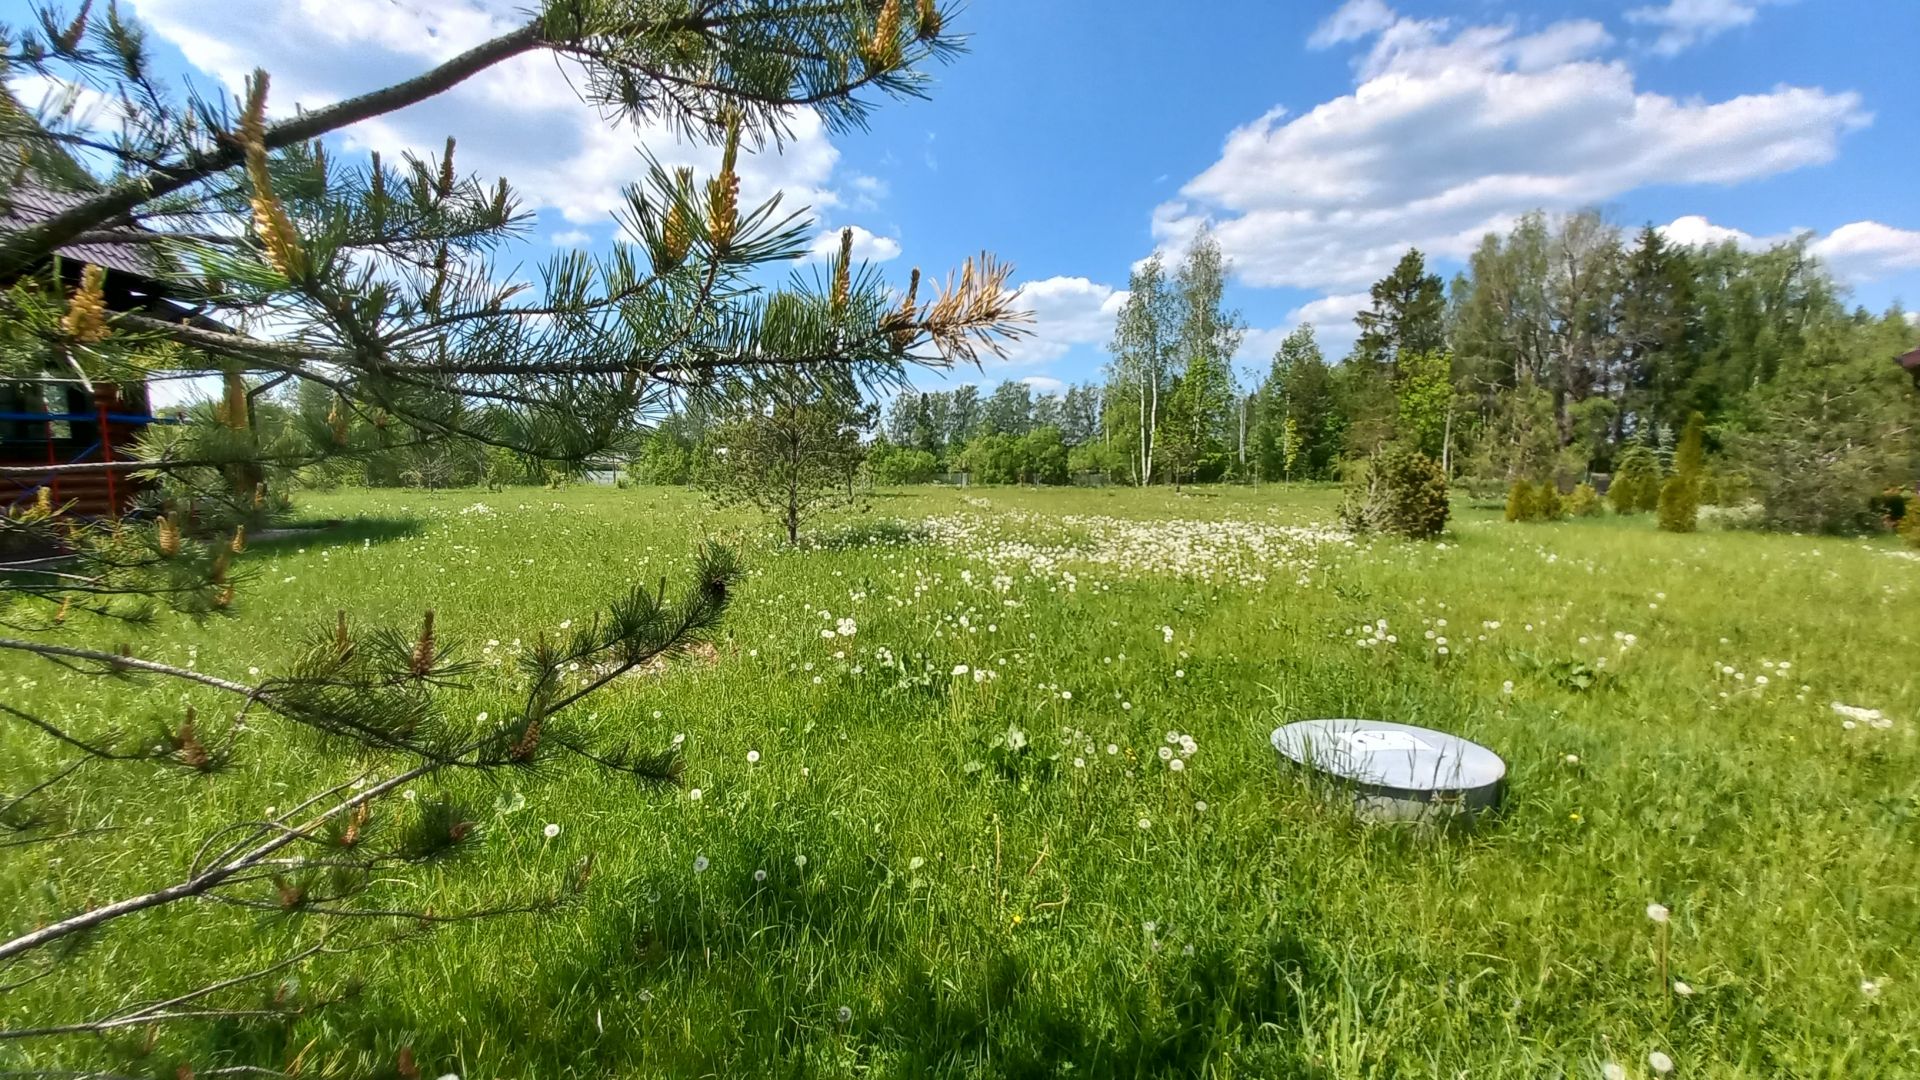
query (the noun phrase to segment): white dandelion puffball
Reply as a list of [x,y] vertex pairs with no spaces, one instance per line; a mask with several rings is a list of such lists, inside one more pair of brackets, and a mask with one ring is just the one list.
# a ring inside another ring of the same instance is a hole
[[1668,908],[1658,903],[1650,903],[1646,908],[1647,917],[1654,922],[1663,924],[1668,922],[1670,918],[1670,912]]
[[851,1008],[843,1005],[837,1011],[837,1015],[838,1019],[841,1024],[846,1024],[851,1022],[853,1014]]
[[803,869],[807,866],[808,858],[803,854],[795,856],[794,863],[797,869]]
[[697,802],[701,800],[703,796],[703,791],[699,788],[694,788],[689,791],[688,796],[690,801]]
[[544,836],[548,839],[552,839],[558,836],[561,830],[561,826],[556,823],[548,823],[543,830]]
[[957,676],[963,676],[969,674],[969,667],[965,664],[956,664],[952,670],[952,675]]
[[1171,772],[1182,772],[1185,768],[1185,760],[1176,758],[1168,762],[1168,767]]
[[1687,983],[1681,980],[1674,980],[1673,985],[1673,990],[1676,995],[1683,997],[1689,997],[1693,995],[1694,991],[1692,987]]
[[1864,979],[1860,984],[1860,991],[1865,995],[1869,997],[1877,996],[1882,988],[1878,980],[1871,979]]
[[1655,1073],[1663,1075],[1671,1073],[1674,1068],[1674,1061],[1666,1054],[1658,1050],[1648,1053],[1648,1064]]
[[693,869],[696,874],[703,873],[710,867],[710,861],[704,854],[696,856],[693,862]]
[[1152,823],[1150,819],[1142,817],[1138,822],[1138,827],[1142,830],[1150,830],[1152,827]]
[[1171,747],[1167,746],[1161,746],[1157,751],[1157,756],[1163,761],[1169,761],[1173,756],[1173,751]]
[[908,866],[909,871],[916,871],[922,868],[925,864],[925,858],[916,856],[910,859]]
[[1163,641],[1169,645],[1173,642],[1175,635],[1174,630],[1169,626],[1162,626],[1161,630],[1163,637]]
[[766,869],[756,869],[752,877],[756,883],[763,883],[766,879],[768,875]]
[[1578,765],[1580,761],[1579,755],[1570,753],[1565,756],[1565,762],[1569,765]]
[[1209,805],[1203,799],[1195,802],[1195,811],[1203,813],[1207,811]]
[[1611,1061],[1604,1064],[1601,1071],[1603,1080],[1627,1080],[1628,1075],[1624,1067],[1617,1063]]
[[761,757],[760,752],[756,749],[750,749],[746,755],[746,759],[749,764],[757,764]]

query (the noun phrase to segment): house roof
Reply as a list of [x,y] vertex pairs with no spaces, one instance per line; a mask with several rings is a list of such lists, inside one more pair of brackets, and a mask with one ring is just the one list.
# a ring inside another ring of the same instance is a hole
[[1896,357],[1896,361],[1904,368],[1911,372],[1920,372],[1920,349],[1916,349]]
[[[55,190],[22,178],[0,195],[0,232],[24,230],[45,221],[89,198],[89,193]],[[75,243],[56,249],[62,257],[101,266],[109,270],[143,278],[157,278],[165,273],[167,266],[156,245],[144,242],[128,243]],[[151,235],[148,230],[127,226],[108,226],[95,231],[102,233],[129,235]]]
[[[144,240],[130,243],[76,243],[56,249],[62,258],[105,267],[110,273],[123,275],[122,284],[129,287],[114,292],[115,310],[135,311],[169,323],[185,323],[208,331],[232,333],[232,328],[181,302],[169,299],[165,279],[170,267],[159,245]],[[56,190],[22,179],[0,194],[0,232],[27,228],[89,198],[88,192]],[[93,231],[150,237],[158,234],[136,226],[108,226]]]

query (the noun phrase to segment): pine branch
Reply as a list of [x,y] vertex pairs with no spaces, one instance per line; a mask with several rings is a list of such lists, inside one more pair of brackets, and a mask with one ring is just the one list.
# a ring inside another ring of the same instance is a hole
[[224,990],[254,982],[301,964],[312,957],[330,951],[324,938],[319,942],[288,957],[260,969],[224,979],[167,999],[124,1007],[90,1021],[33,1028],[0,1029],[0,1040],[31,1038],[68,1034],[97,1034],[124,1027],[141,1026],[171,1020],[295,1015],[298,1010],[237,1010],[203,1009],[180,1011],[182,1006],[189,1005]]
[[[120,181],[101,193],[34,226],[0,239],[0,282],[10,282],[83,234],[122,218],[140,206],[238,166],[245,154],[238,142],[230,142],[215,150],[193,152],[178,164]],[[532,23],[480,45],[415,78],[288,119],[267,128],[263,141],[269,151],[297,144],[433,97],[498,63],[542,46],[539,24]]]
[[[151,760],[158,756],[149,752],[121,753],[89,743],[67,732],[57,725],[16,708],[4,702],[0,702],[0,711],[26,723],[60,742],[73,747],[92,758],[114,761]],[[42,784],[29,791],[28,796],[41,789]],[[71,766],[66,772],[72,772]]]
[[327,809],[303,826],[263,841],[235,858],[191,876],[174,884],[93,908],[0,943],[0,960],[12,959],[82,932],[90,931],[121,918],[178,901],[202,896],[268,857],[317,830],[325,823],[445,767],[443,762],[428,761],[368,787]]

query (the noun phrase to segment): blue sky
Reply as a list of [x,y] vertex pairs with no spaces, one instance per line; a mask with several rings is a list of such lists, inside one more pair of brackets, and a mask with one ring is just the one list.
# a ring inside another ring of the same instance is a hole
[[[1242,362],[1260,365],[1290,327],[1311,320],[1336,356],[1351,338],[1351,316],[1368,284],[1413,244],[1448,274],[1482,233],[1530,209],[1600,208],[1629,229],[1650,221],[1686,243],[1730,238],[1758,246],[1803,229],[1862,304],[1920,303],[1920,216],[1911,197],[1920,154],[1910,46],[1920,38],[1920,2],[1908,0],[1430,0],[1132,2],[1105,0],[975,0],[957,19],[972,52],[937,72],[932,100],[885,103],[868,131],[831,136],[803,120],[783,155],[757,155],[744,170],[747,199],[779,188],[815,209],[823,230],[857,226],[860,251],[902,277],[911,264],[938,271],[985,247],[1012,261],[1038,318],[1034,337],[1007,360],[923,384],[1027,378],[1043,389],[1096,377],[1131,265],[1156,249],[1177,253],[1203,222],[1216,230],[1237,270],[1230,297],[1251,327]],[[318,104],[393,81],[502,30],[516,18],[514,0],[129,0],[154,30],[165,69],[230,89],[257,63],[274,73],[274,105]],[[343,152],[437,147],[446,133],[460,136],[463,167],[509,177],[540,215],[523,257],[533,263],[565,245],[600,246],[613,234],[608,213],[620,183],[639,176],[641,142],[665,159],[710,167],[717,155],[652,132],[610,129],[578,102],[551,61],[530,59],[479,79],[431,104],[353,129],[339,139]]]

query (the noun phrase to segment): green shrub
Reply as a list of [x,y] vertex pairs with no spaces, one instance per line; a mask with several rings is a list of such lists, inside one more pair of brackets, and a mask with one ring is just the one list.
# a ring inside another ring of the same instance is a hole
[[1642,445],[1635,444],[1626,448],[1621,454],[1608,491],[1608,499],[1616,512],[1626,514],[1649,511],[1657,508],[1660,486],[1660,470],[1658,462],[1651,450]]
[[1116,483],[1128,475],[1128,461],[1124,449],[1102,441],[1095,441],[1072,447],[1068,456],[1070,474],[1104,473]]
[[1378,454],[1368,461],[1363,476],[1350,486],[1340,515],[1349,528],[1359,532],[1376,531],[1414,539],[1429,539],[1442,533],[1450,513],[1448,483],[1443,471],[1435,460],[1418,451],[1394,446]]
[[1676,471],[1661,488],[1658,498],[1658,525],[1663,532],[1690,533],[1697,529],[1704,463],[1704,416],[1694,411],[1688,420],[1675,456]]
[[938,463],[933,454],[924,450],[887,446],[884,450],[878,447],[869,455],[866,465],[875,483],[886,485],[906,485],[929,483],[938,472]]
[[1582,482],[1576,486],[1565,502],[1565,509],[1570,515],[1578,517],[1590,517],[1602,513],[1602,502],[1596,490],[1588,483]]
[[1531,484],[1522,479],[1514,481],[1509,491],[1505,508],[1505,520],[1510,522],[1532,521],[1537,513],[1535,497]]
[[1689,533],[1697,530],[1699,502],[1698,483],[1696,477],[1676,472],[1661,488],[1658,500],[1658,526],[1664,532]]
[[1565,517],[1564,501],[1555,482],[1549,480],[1542,483],[1535,491],[1534,499],[1536,520],[1547,521],[1557,521]]

